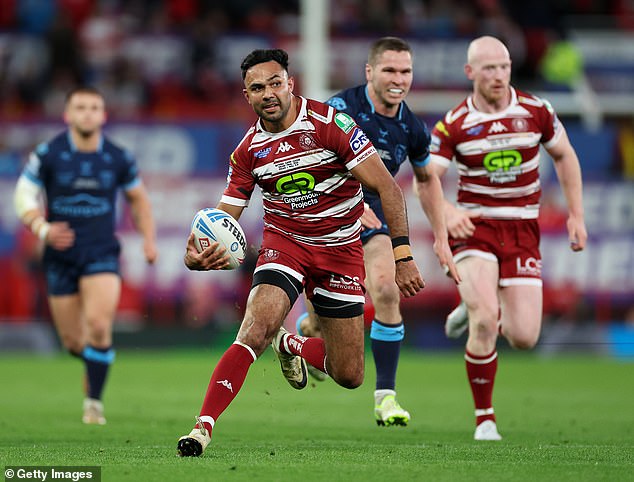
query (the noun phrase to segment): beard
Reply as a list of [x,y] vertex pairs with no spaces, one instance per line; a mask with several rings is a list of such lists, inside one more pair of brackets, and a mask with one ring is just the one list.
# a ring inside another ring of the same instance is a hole
[[77,126],[76,125],[75,130],[77,134],[84,139],[87,139],[94,135],[96,131],[96,129],[85,129]]

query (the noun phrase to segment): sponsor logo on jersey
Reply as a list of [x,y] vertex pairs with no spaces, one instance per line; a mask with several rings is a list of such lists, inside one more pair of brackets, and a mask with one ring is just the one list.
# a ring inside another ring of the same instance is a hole
[[278,146],[278,147],[276,154],[283,153],[285,153],[291,150],[293,150],[295,149],[292,145],[285,141]]
[[488,133],[499,133],[504,132],[508,130],[501,122],[497,121],[495,121],[490,127],[488,131]]
[[[270,153],[272,148],[268,147],[255,152],[254,156],[257,158],[261,159],[267,157]],[[233,156],[232,154],[232,158],[233,160]]]
[[51,204],[51,212],[57,215],[72,217],[87,218],[95,217],[105,215],[111,211],[112,207],[108,199],[94,196],[84,193],[65,197],[64,196],[54,199]]
[[515,181],[518,174],[522,174],[520,166],[522,162],[522,155],[516,150],[502,150],[489,153],[484,157],[483,162],[484,167],[489,171],[489,178],[492,183],[505,183]]
[[311,193],[304,194],[297,196],[289,197],[284,199],[285,204],[289,204],[292,210],[302,209],[318,204],[318,200],[319,194],[315,192],[309,192]]
[[276,183],[276,190],[280,193],[289,195],[297,193],[306,194],[313,191],[315,183],[315,179],[311,174],[304,172],[297,173],[294,173],[280,178]]
[[348,134],[356,124],[354,120],[347,114],[342,112],[338,112],[334,117],[335,123],[344,133]]
[[528,257],[523,263],[520,257],[516,257],[516,264],[517,274],[520,275],[541,276],[542,261],[537,259],[533,257]]
[[352,137],[351,137],[349,142],[352,149],[355,154],[359,152],[370,142],[366,135],[361,129],[357,127],[353,133]]
[[528,123],[526,119],[520,118],[514,118],[512,121],[512,125],[515,131],[518,132],[522,132],[527,131],[528,127]]
[[100,189],[100,184],[98,180],[94,178],[81,177],[76,179],[73,183],[73,188],[80,190],[96,189]]
[[471,136],[475,136],[479,134],[480,134],[484,127],[481,123],[480,125],[479,125],[472,127],[466,131],[466,134]]

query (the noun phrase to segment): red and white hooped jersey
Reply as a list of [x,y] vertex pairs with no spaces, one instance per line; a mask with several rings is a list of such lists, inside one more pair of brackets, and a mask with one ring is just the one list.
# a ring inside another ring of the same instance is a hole
[[376,149],[351,117],[323,103],[299,97],[301,105],[297,119],[287,130],[277,133],[264,131],[259,120],[250,128],[231,156],[227,186],[221,199],[224,204],[246,207],[256,184],[262,189],[265,229],[276,231],[305,244],[321,246],[343,245],[357,240],[361,229],[360,217],[363,212],[363,196],[360,184],[349,171],[376,152]]
[[548,102],[535,96],[511,88],[511,102],[505,110],[495,113],[478,112],[471,95],[454,109],[448,112],[443,120],[438,122],[432,132],[430,149],[432,161],[447,167],[455,159],[459,176],[458,195],[458,205],[463,208],[481,212],[482,217],[498,219],[534,219],[538,217],[541,189],[539,177],[539,149],[541,143],[547,147],[556,144],[563,132],[563,128],[556,114]]

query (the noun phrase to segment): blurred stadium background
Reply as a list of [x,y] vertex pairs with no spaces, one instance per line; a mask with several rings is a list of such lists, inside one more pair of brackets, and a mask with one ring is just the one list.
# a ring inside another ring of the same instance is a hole
[[[368,45],[378,36],[395,35],[409,39],[415,52],[414,86],[408,102],[430,127],[471,88],[462,72],[468,42],[477,35],[494,34],[506,42],[513,58],[515,86],[548,97],[564,121],[583,168],[589,245],[581,255],[570,252],[565,229],[565,206],[548,157],[543,164],[542,251],[544,260],[545,326],[538,350],[544,353],[574,350],[596,352],[634,359],[634,50],[634,4],[627,0],[531,0],[530,5],[504,0],[261,0],[0,0],[0,350],[56,351],[58,347],[48,314],[37,240],[19,224],[12,209],[12,190],[29,150],[64,128],[61,119],[64,94],[77,83],[93,83],[105,93],[110,115],[106,133],[134,152],[151,194],[158,230],[160,258],[156,266],[147,267],[140,256],[140,239],[133,231],[128,212],[120,218],[124,287],[114,335],[117,346],[206,345],[236,329],[247,295],[253,258],[236,272],[190,273],[183,267],[182,256],[191,218],[199,208],[215,205],[225,184],[228,156],[255,117],[242,96],[239,63],[253,48],[287,48],[300,94],[323,99],[338,89],[362,82]],[[409,344],[427,350],[458,347],[443,337],[442,321],[458,300],[455,287],[445,278],[432,255],[430,228],[410,188],[411,171],[405,166],[400,180],[407,195],[414,247],[429,287],[404,305]],[[261,212],[256,201],[240,218],[254,255],[260,240]],[[454,196],[455,176],[445,183],[448,197]]]

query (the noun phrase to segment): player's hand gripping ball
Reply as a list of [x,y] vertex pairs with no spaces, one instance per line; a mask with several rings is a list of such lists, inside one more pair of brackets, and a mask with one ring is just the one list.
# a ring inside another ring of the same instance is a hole
[[194,241],[198,252],[201,252],[215,242],[218,242],[220,247],[226,248],[226,253],[230,258],[229,265],[226,269],[234,269],[240,266],[244,260],[247,247],[246,238],[242,229],[238,222],[229,214],[221,210],[214,208],[204,208],[197,212],[192,222],[191,230],[194,235]]

